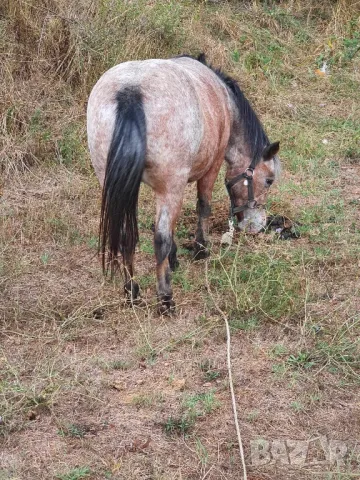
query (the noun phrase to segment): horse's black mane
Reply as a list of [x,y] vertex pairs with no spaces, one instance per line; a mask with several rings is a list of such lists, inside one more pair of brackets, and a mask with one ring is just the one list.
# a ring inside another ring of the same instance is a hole
[[255,164],[260,160],[264,149],[270,143],[261,123],[246,97],[241,90],[236,80],[224,73],[221,69],[215,68],[210,64],[208,64],[204,53],[201,53],[197,58],[189,55],[181,55],[181,57],[185,57],[192,58],[200,62],[212,70],[225,84],[232,93],[234,98],[235,104],[239,113],[239,118],[243,128],[244,135],[244,139],[248,144],[250,148],[250,155]]

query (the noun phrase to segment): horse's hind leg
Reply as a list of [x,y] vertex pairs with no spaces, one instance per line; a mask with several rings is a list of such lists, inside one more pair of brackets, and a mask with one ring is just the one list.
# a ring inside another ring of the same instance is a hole
[[[177,247],[176,243],[174,239],[174,235],[173,233],[172,240],[172,244],[170,252],[168,258],[171,271],[175,271],[178,268],[179,264],[177,257]],[[154,233],[155,231],[155,224],[153,224],[151,228]]]
[[156,221],[154,241],[156,262],[157,282],[157,293],[159,302],[158,311],[161,314],[170,314],[174,311],[175,307],[171,285],[171,271],[177,266],[176,251],[176,245],[173,239],[175,224],[181,209],[183,190],[177,194],[173,193],[172,195],[157,197]]
[[124,258],[124,270],[125,280],[124,289],[127,301],[132,303],[138,298],[140,289],[138,283],[134,281],[133,276],[133,268],[134,252],[125,262]]

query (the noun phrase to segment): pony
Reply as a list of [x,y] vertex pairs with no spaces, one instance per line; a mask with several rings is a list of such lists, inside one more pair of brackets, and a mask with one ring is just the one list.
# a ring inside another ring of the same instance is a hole
[[195,238],[194,255],[195,260],[209,256],[208,237],[212,191],[222,163],[226,163],[226,186],[230,197],[232,217],[236,217],[239,229],[255,234],[266,226],[266,214],[264,208],[269,188],[277,178],[280,164],[278,156],[279,142],[270,142],[257,116],[235,80],[207,63],[203,53],[197,58],[185,55],[168,59],[153,59],[121,63],[104,73],[92,89],[87,105],[87,124],[88,142],[92,163],[102,189],[99,242],[103,270],[114,272],[121,254],[123,265],[126,297],[133,302],[139,297],[140,289],[134,278],[134,253],[138,239],[137,208],[140,185],[142,181],[154,189],[156,200],[156,213],[154,239],[157,281],[158,310],[160,314],[170,314],[175,307],[171,285],[171,272],[178,266],[174,234],[177,220],[181,210],[185,187],[190,182],[197,182],[197,211],[198,219]]

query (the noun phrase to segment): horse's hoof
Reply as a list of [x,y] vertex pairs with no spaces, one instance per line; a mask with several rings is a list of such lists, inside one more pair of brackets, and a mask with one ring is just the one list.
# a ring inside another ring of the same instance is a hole
[[157,310],[159,315],[163,315],[170,316],[174,314],[175,312],[175,303],[172,299],[171,297],[169,298],[163,298],[158,306]]
[[163,304],[161,304],[157,309],[158,314],[162,316],[172,316],[174,313],[175,315],[175,304],[171,305]]
[[209,257],[210,255],[210,251],[206,248],[197,244],[195,246],[193,258],[194,261],[205,259]]
[[140,287],[139,286],[135,281],[131,280],[125,283],[124,288],[124,290],[126,295],[132,297],[130,298],[136,299],[138,296],[140,291]]
[[140,289],[138,284],[132,280],[129,280],[124,286],[125,295],[126,299],[126,303],[130,305],[140,305],[143,299],[139,298],[140,293]]
[[126,295],[125,302],[126,300],[126,305],[131,307],[132,306],[137,306],[142,307],[146,305],[146,301],[139,296],[135,298],[133,298],[129,295]]

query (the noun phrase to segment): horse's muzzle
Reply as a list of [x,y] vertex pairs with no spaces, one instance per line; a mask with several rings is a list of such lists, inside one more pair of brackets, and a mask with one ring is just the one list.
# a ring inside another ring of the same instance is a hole
[[254,235],[259,233],[263,230],[266,225],[266,211],[262,208],[256,208],[252,209],[247,209],[242,212],[237,213],[238,222],[238,226],[239,230],[246,232],[245,233]]

